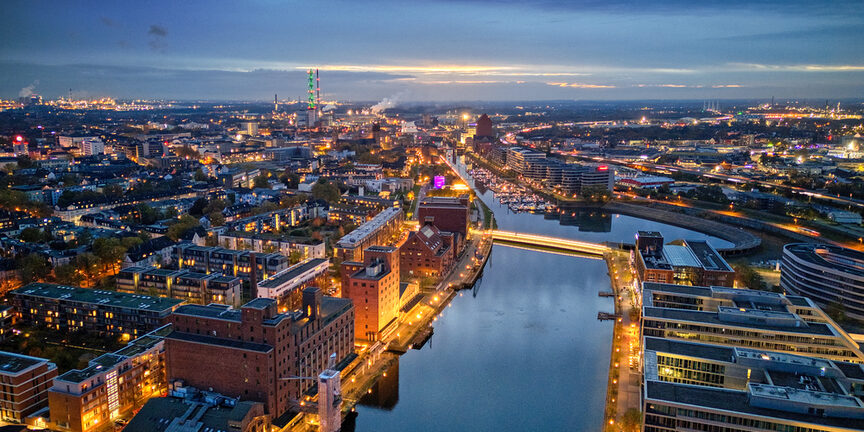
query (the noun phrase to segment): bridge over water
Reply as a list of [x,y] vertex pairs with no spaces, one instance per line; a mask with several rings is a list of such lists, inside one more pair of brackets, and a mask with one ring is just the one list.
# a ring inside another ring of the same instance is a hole
[[484,231],[475,231],[478,234],[491,236],[495,241],[499,241],[521,245],[531,246],[579,253],[598,256],[602,256],[606,253],[612,251],[610,247],[604,244],[593,243],[575,240],[535,234],[496,230],[488,230]]

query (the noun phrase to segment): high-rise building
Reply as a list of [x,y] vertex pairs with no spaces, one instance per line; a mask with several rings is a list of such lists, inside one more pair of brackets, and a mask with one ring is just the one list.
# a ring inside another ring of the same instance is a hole
[[95,138],[97,139],[86,139],[82,141],[81,146],[81,154],[87,156],[104,154],[105,146],[101,139]]
[[864,253],[854,250],[831,245],[797,243],[784,245],[781,263],[781,276],[780,285],[785,291],[808,297],[822,306],[834,304],[843,306],[846,314],[857,319],[864,319]]
[[351,262],[343,262],[342,267],[343,280],[342,285],[342,297],[350,299],[354,305],[356,317],[355,324],[355,336],[358,340],[369,341],[376,341],[395,323],[399,313],[400,285],[399,248],[384,246],[371,246],[364,251],[365,263]]
[[264,403],[267,413],[276,418],[291,409],[299,409],[302,394],[315,386],[316,380],[296,379],[300,377],[315,377],[328,367],[331,355],[335,354],[338,362],[350,361],[353,357],[354,339],[354,308],[350,300],[323,296],[319,288],[310,287],[303,291],[302,309],[283,313],[278,313],[276,300],[261,298],[250,301],[238,309],[220,305],[187,305],[179,308],[170,318],[175,330],[166,337],[166,359],[169,381],[182,380],[187,384],[199,388],[210,388],[226,396]]

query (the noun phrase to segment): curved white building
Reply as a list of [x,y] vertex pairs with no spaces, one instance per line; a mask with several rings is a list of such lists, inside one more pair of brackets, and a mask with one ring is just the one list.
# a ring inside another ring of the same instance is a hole
[[798,243],[784,245],[781,266],[781,287],[789,292],[808,297],[823,306],[833,303],[841,303],[845,308],[847,315],[859,319],[864,319],[864,253],[850,249],[836,246]]

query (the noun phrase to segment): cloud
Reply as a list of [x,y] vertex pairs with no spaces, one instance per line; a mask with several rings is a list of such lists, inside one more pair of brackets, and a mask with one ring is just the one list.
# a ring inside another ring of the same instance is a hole
[[748,63],[729,63],[733,69],[739,69],[745,71],[798,72],[864,72],[864,65],[833,65],[811,64],[787,65]]
[[153,24],[155,25],[150,25],[148,32],[148,35],[150,35],[158,37],[166,37],[167,35],[167,31],[164,27],[157,25]]
[[107,17],[102,16],[101,18],[100,16],[100,22],[106,26],[111,27],[115,26],[115,22],[111,19]]
[[610,89],[617,87],[613,85],[601,85],[593,84],[577,83],[555,82],[548,82],[545,84],[552,86],[564,87],[569,88],[592,89]]
[[164,27],[157,25],[153,24],[152,26],[151,24],[147,33],[148,37],[148,46],[154,51],[163,52],[167,48],[167,44],[166,40],[167,36],[167,31]]

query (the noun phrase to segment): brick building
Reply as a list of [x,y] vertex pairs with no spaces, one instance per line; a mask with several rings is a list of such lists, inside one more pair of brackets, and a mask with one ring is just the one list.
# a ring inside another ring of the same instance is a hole
[[264,403],[267,413],[275,418],[293,408],[298,408],[301,395],[316,384],[315,380],[286,379],[293,377],[313,377],[325,370],[331,353],[340,361],[353,358],[354,338],[354,308],[349,300],[324,296],[318,288],[310,287],[303,290],[303,309],[279,314],[276,300],[261,298],[250,301],[238,309],[220,305],[186,305],[179,308],[169,318],[175,329],[166,339],[166,358],[169,381],[180,379],[189,385],[199,388],[210,388],[227,396]]
[[674,283],[688,285],[719,286],[730,287],[734,286],[735,272],[718,252],[707,241],[697,240],[690,240],[678,241],[663,245],[663,236],[659,232],[638,231],[636,238],[636,248],[633,252],[632,259],[640,282]]
[[54,379],[53,384],[48,393],[50,420],[50,427],[55,430],[75,432],[84,432],[101,429],[113,420],[125,415],[140,407],[148,399],[161,394],[167,390],[164,354],[164,336],[171,332],[171,327],[166,325],[132,341],[123,348],[113,353],[104,354],[90,361],[87,368],[71,370]]
[[432,224],[426,224],[417,231],[410,232],[406,240],[401,246],[399,252],[399,264],[402,275],[413,277],[427,276],[436,277],[446,274],[453,265],[455,258],[455,248],[453,244],[454,238],[453,234],[442,232]]
[[47,406],[47,392],[53,378],[57,376],[57,369],[54,364],[45,359],[7,352],[0,352],[0,395],[0,419],[10,422],[21,423],[29,415]]
[[441,231],[457,234],[457,250],[461,250],[461,244],[467,237],[469,225],[470,207],[469,197],[466,195],[457,198],[445,197],[426,197],[419,203],[417,209],[418,221],[422,224],[431,223]]
[[349,299],[353,302],[356,314],[355,329],[355,335],[358,340],[369,341],[378,340],[387,327],[396,321],[399,310],[400,292],[399,288],[400,278],[399,249],[387,246],[373,246],[365,249],[364,254],[365,259],[364,263],[354,262],[343,262],[342,267],[342,297]]

